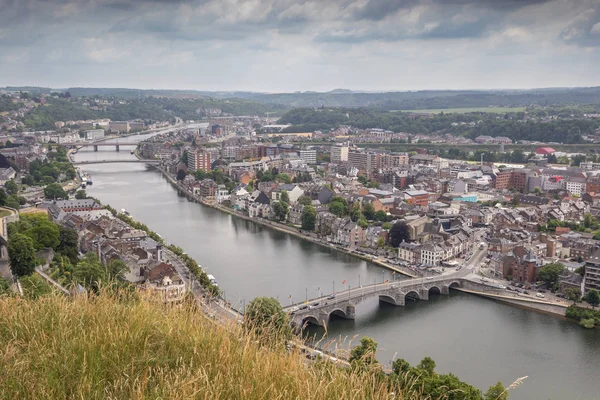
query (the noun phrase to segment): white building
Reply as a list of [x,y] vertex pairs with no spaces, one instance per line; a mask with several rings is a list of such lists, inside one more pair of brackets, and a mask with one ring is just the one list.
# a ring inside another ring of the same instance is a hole
[[331,146],[331,152],[330,161],[333,163],[347,162],[348,160],[349,147],[347,146]]
[[303,160],[308,164],[316,164],[317,162],[317,151],[313,149],[309,150],[299,150],[298,153],[301,159]]
[[575,195],[579,196],[583,195],[586,191],[586,181],[582,178],[573,178],[569,180],[563,180],[563,188],[568,191],[571,195]]
[[102,129],[96,129],[92,130],[84,131],[83,133],[86,140],[92,141],[104,138],[106,132]]

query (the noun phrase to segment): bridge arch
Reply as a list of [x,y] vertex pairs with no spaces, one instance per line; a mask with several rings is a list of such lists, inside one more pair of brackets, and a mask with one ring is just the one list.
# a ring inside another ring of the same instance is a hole
[[304,327],[309,324],[320,326],[322,325],[317,318],[311,315],[307,315],[302,318],[302,321],[301,326]]
[[388,303],[393,305],[397,305],[397,301],[395,297],[394,297],[390,295],[382,294],[380,295],[379,296],[379,301],[382,302]]
[[421,295],[415,290],[411,290],[405,293],[405,300],[406,298],[415,299],[421,299]]
[[458,281],[453,281],[447,286],[450,288],[458,288],[462,287],[461,283]]
[[431,293],[441,294],[442,292],[441,288],[435,285],[433,285],[427,290]]
[[347,317],[346,311],[340,308],[335,308],[337,309],[334,309],[330,312],[328,317],[331,318],[331,316],[335,316],[340,317],[346,319]]

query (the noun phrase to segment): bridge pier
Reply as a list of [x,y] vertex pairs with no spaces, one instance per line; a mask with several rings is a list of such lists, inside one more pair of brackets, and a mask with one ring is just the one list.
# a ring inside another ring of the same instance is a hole
[[419,290],[419,294],[420,300],[428,300],[429,298],[429,289],[425,288]]
[[348,319],[355,319],[355,306],[353,305],[348,305],[346,308],[345,318]]
[[94,152],[98,152],[98,146],[96,145],[93,146]]
[[120,150],[120,149],[119,145],[114,146],[116,147],[116,151],[119,152]]
[[449,295],[450,291],[449,288],[450,287],[446,285],[442,285],[440,289],[440,293],[444,295]]

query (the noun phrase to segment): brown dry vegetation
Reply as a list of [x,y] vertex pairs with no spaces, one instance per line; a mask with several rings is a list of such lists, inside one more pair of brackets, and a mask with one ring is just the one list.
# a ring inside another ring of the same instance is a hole
[[64,399],[69,398],[92,399],[274,399],[421,399],[418,388],[411,388],[410,382],[403,382],[403,389],[388,386],[388,381],[369,373],[351,372],[326,362],[310,364],[299,354],[261,347],[253,334],[244,334],[236,327],[222,327],[207,319],[192,306],[169,308],[137,299],[123,299],[107,293],[96,297],[69,299],[56,294],[45,295],[33,300],[0,296],[0,399]]

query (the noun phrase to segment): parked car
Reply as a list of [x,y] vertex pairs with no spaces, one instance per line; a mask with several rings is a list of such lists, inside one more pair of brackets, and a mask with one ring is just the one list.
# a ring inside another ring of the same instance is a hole
[[328,299],[334,299],[336,298],[336,294],[334,293],[332,294],[331,295],[326,298]]
[[536,293],[536,297],[541,298],[545,298],[545,295],[541,293],[537,292],[539,293]]

